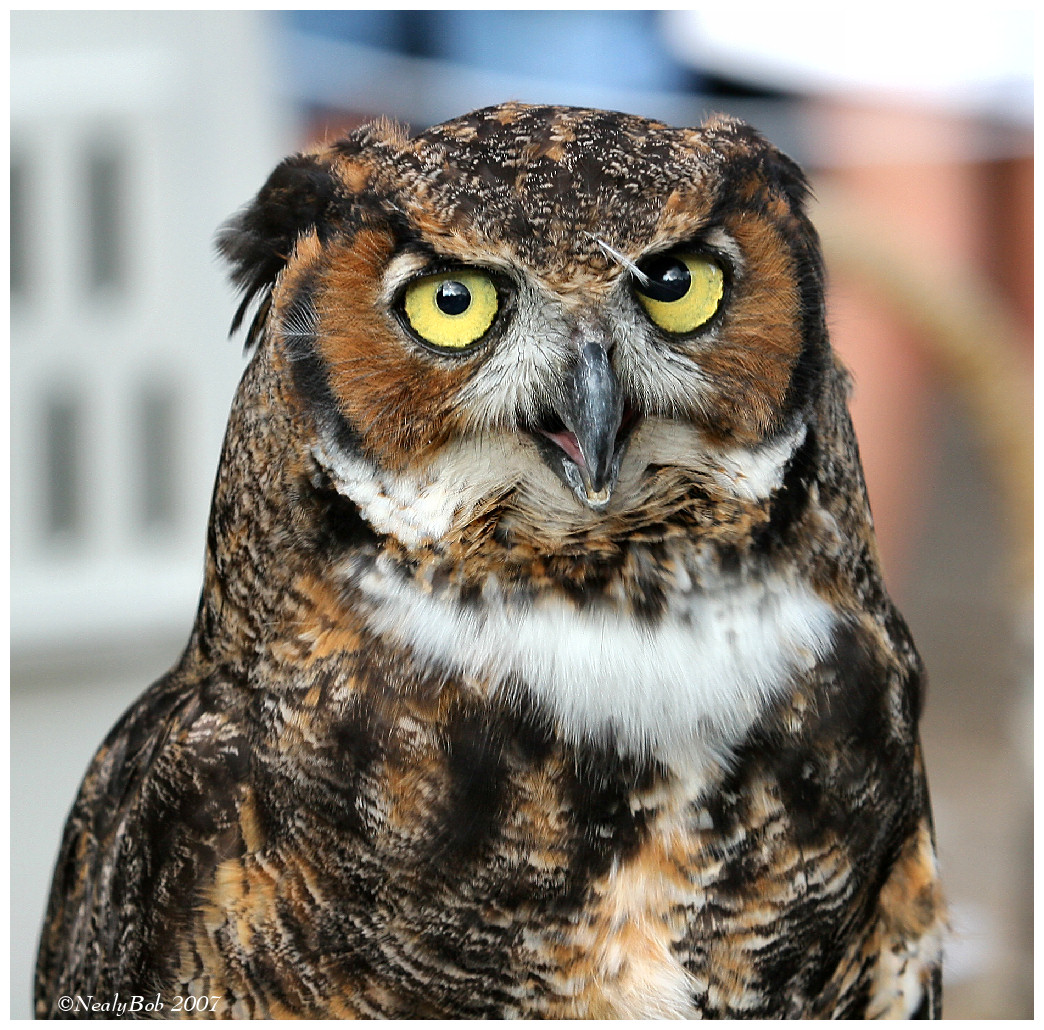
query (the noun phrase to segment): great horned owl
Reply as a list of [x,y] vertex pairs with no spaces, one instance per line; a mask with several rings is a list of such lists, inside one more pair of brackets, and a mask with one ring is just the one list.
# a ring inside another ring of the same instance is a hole
[[37,1015],[64,1015],[59,998],[147,995],[172,1012],[223,1016],[692,1017],[937,1016],[943,916],[917,725],[924,691],[921,661],[882,582],[841,369],[827,343],[820,255],[801,170],[745,124],[720,116],[693,130],[601,111],[506,104],[470,114],[412,137],[384,123],[284,161],[219,239],[241,289],[252,357],[234,402],[214,493],[201,602],[185,656],[121,718],[90,766],[65,832],[37,964]]

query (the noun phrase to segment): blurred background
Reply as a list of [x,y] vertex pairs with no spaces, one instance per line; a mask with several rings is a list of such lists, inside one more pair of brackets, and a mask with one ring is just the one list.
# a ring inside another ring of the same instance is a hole
[[947,958],[945,1014],[952,1018],[1016,1018],[1032,1016],[1031,393],[1032,263],[1032,16],[993,9],[988,19],[946,18],[908,8],[900,26],[844,4],[802,20],[778,5],[752,12],[620,11],[13,12],[11,16],[11,1016],[28,1017],[36,940],[63,822],[89,758],[124,707],[175,660],[187,639],[199,591],[209,495],[227,411],[243,364],[239,342],[225,339],[235,301],[211,242],[218,224],[249,199],[281,156],[384,114],[418,129],[478,107],[510,99],[619,109],[685,126],[724,110],[752,122],[811,172],[831,280],[830,318],[836,346],[855,375],[854,410],[889,583],[927,660],[931,685],[923,733],[953,927]]

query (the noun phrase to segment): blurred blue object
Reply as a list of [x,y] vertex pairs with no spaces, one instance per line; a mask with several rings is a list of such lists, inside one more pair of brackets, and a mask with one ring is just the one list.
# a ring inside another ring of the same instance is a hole
[[420,12],[389,10],[297,10],[282,13],[287,25],[293,30],[365,46],[400,52],[410,52],[406,43],[408,37],[407,24],[412,16],[425,14]]
[[497,69],[581,82],[610,83],[617,87],[642,90],[683,91],[691,86],[686,71],[667,53],[657,28],[655,11],[460,11],[431,12],[442,16],[433,20],[433,44],[437,55],[493,70]]
[[685,91],[691,88],[692,76],[665,48],[654,11],[560,11],[413,10],[407,11],[291,11],[286,15],[293,30],[408,55],[446,60],[502,73],[513,73],[574,82],[611,84],[618,88],[661,91]]
[[[380,11],[286,11],[265,13],[273,21],[284,68],[280,81],[286,99],[305,117],[307,138],[340,131],[382,114],[419,129],[475,109],[509,100],[621,110],[678,125],[698,125],[710,109],[727,111],[761,126],[777,145],[794,150],[784,98],[706,95],[715,85],[672,50],[666,11],[384,10]],[[770,100],[750,106],[750,99]]]

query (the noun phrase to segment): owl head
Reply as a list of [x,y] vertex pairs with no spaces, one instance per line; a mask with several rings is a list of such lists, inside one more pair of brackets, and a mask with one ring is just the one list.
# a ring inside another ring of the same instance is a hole
[[823,321],[822,273],[816,236],[803,208],[809,191],[800,169],[743,122],[719,116],[692,130],[605,111],[507,104],[475,112],[411,137],[388,123],[372,125],[279,165],[251,204],[223,228],[219,244],[244,295],[234,328],[256,307],[247,331],[305,423],[314,429],[309,455],[375,530],[414,548],[487,529],[534,533],[548,549],[586,534],[633,534],[714,505],[738,505],[769,496],[807,435],[831,361]]

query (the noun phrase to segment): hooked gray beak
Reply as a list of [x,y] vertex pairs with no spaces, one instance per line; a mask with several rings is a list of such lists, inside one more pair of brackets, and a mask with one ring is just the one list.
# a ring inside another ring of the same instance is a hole
[[573,490],[581,501],[593,510],[602,511],[608,506],[618,473],[624,440],[620,431],[624,418],[625,406],[621,387],[611,367],[605,347],[598,341],[588,341],[582,346],[577,362],[566,381],[563,396],[554,405],[554,412],[562,426],[540,427],[539,434],[555,444],[556,448],[542,448],[545,458]]

